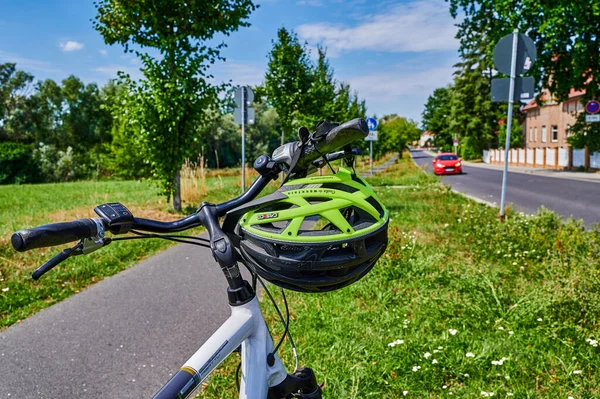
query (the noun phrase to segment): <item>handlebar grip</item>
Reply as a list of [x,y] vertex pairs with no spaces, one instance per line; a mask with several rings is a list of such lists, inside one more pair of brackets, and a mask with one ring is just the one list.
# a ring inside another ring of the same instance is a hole
[[298,166],[303,167],[307,167],[315,160],[319,158],[324,154],[335,151],[359,139],[363,139],[367,136],[369,131],[365,119],[357,118],[342,124],[334,128],[328,132],[324,139],[316,142],[311,142],[305,146],[302,157],[298,161]]
[[66,222],[43,225],[30,229],[21,230],[13,234],[11,238],[11,242],[14,249],[21,252],[36,248],[55,246],[95,236],[98,229],[95,221],[91,219],[88,218],[84,219],[78,219],[70,222]]

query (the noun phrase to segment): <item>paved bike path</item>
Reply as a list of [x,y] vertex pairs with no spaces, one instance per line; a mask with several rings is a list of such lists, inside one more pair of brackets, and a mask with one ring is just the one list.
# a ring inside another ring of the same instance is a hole
[[0,398],[141,398],[152,397],[170,377],[218,327],[229,315],[226,293],[226,281],[208,249],[187,245],[178,245],[144,261],[28,318],[20,323],[0,332]]
[[[0,332],[0,398],[43,398],[47,399],[78,398],[105,398],[134,399],[152,397],[196,350],[205,342],[230,314],[226,293],[226,281],[220,269],[207,248],[181,244],[148,259],[28,318],[20,323]],[[397,155],[375,170],[381,171],[394,162]]]
[[[373,175],[384,171],[396,161],[399,156],[399,153],[395,153],[390,159],[383,164],[378,166],[374,166],[373,169]],[[372,175],[369,170],[368,172],[364,173],[363,176],[372,176]]]

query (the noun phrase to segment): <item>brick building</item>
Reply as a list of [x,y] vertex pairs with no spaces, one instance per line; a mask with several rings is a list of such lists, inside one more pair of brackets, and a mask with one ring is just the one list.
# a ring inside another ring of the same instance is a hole
[[548,91],[544,91],[541,98],[544,103],[540,106],[535,99],[522,108],[522,112],[526,113],[524,126],[525,148],[540,148],[547,147],[551,148],[568,147],[567,139],[571,134],[571,127],[575,124],[578,113],[584,111],[584,106],[581,102],[581,97],[586,92],[571,90],[568,100],[558,103],[550,98]]

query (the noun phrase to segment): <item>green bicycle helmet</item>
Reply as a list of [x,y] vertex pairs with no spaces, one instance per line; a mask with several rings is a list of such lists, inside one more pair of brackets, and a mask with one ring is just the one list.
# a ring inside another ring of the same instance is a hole
[[247,266],[261,277],[280,287],[302,292],[324,292],[342,288],[358,280],[368,273],[385,250],[388,242],[387,232],[389,213],[370,186],[362,178],[342,167],[335,175],[310,177],[294,180],[285,184],[275,193],[257,200],[239,220],[239,251]]

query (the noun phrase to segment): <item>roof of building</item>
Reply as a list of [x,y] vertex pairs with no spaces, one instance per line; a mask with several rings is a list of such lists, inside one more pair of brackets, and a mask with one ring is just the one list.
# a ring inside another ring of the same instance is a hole
[[[520,110],[522,111],[526,111],[532,109],[538,108],[541,104],[538,104],[536,99],[534,99],[526,105]],[[585,90],[577,90],[571,89],[568,98],[570,99],[582,96],[584,93],[585,95]],[[549,94],[547,90],[544,90],[544,91],[541,96],[541,101],[543,102],[548,100],[548,96]]]
[[428,131],[426,131],[422,133],[421,136],[422,137],[427,135],[431,136],[435,136],[435,133],[432,133]]

